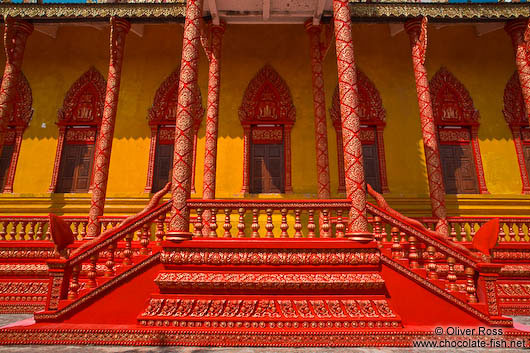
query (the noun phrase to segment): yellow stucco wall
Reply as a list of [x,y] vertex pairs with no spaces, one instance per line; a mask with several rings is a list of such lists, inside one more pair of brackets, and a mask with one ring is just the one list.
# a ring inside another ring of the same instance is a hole
[[[296,109],[296,122],[292,131],[292,181],[294,194],[284,197],[307,198],[316,196],[316,169],[309,41],[302,25],[229,25],[225,32],[222,59],[217,176],[217,196],[221,198],[241,197],[243,158],[242,130],[237,112],[247,85],[260,68],[267,63],[273,66],[289,86]],[[55,122],[65,94],[73,82],[92,65],[106,77],[108,61],[108,30],[76,26],[61,26],[55,39],[35,31],[28,41],[23,68],[32,88],[34,115],[23,141],[12,195],[0,195],[0,213],[66,212],[85,213],[89,203],[89,195],[51,195],[47,193],[51,179],[58,133]],[[431,78],[443,64],[468,88],[480,115],[479,139],[487,186],[491,195],[447,196],[451,214],[481,213],[518,214],[527,201],[521,194],[521,182],[511,134],[502,115],[503,93],[506,82],[515,69],[513,52],[508,36],[501,30],[477,38],[472,24],[437,28],[430,26],[427,69]],[[428,189],[415,86],[408,38],[404,31],[392,37],[386,24],[355,24],[353,31],[357,64],[374,83],[381,95],[387,116],[387,125],[384,133],[388,180],[391,192],[387,197],[395,207],[418,214],[429,214]],[[131,33],[127,37],[115,134],[111,159],[107,208],[108,212],[129,213],[141,207],[149,197],[143,191],[146,181],[150,133],[146,117],[158,85],[179,65],[182,39],[182,27],[178,25],[145,25],[143,38]],[[328,108],[337,82],[335,50],[332,45],[324,62],[326,104]],[[332,189],[335,197],[338,183],[336,150],[334,129],[328,120],[328,135]],[[204,152],[204,122],[199,132],[196,174],[197,197],[201,195]],[[201,52],[199,82],[206,108],[208,61]]]

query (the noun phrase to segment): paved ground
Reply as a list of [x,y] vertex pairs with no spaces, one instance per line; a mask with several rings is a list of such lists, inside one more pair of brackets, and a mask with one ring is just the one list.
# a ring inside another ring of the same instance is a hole
[[[42,353],[112,353],[116,352],[125,353],[133,353],[156,352],[164,353],[168,352],[179,353],[292,353],[381,353],[443,353],[447,352],[468,353],[500,353],[529,352],[529,350],[505,349],[459,349],[409,348],[212,348],[190,347],[132,347],[110,346],[65,346],[55,345],[51,346],[22,345],[18,346],[0,346],[0,353],[8,352],[13,353]],[[33,315],[0,315],[0,327],[18,321],[31,317]],[[530,316],[526,317],[513,317],[514,321],[530,326]]]

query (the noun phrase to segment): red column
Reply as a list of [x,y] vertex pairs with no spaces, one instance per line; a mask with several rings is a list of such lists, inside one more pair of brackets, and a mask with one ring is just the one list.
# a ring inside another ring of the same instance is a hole
[[186,17],[185,22],[178,96],[178,102],[175,132],[175,140],[172,179],[172,205],[167,240],[178,240],[191,238],[192,234],[189,230],[189,211],[186,201],[190,195],[191,187],[193,136],[193,125],[196,102],[198,98],[196,92],[195,85],[197,85],[199,49],[200,45],[200,19],[202,15],[202,0],[187,0],[186,5]]
[[95,237],[99,235],[101,229],[98,217],[103,215],[105,202],[111,152],[117,107],[118,103],[122,64],[123,58],[126,35],[130,27],[130,23],[123,19],[112,17],[110,22],[111,26],[110,37],[110,58],[104,108],[101,125],[97,139],[95,148],[91,206],[89,212],[87,231],[87,238]]
[[9,121],[10,115],[12,111],[15,97],[15,92],[21,73],[21,69],[26,42],[28,37],[33,32],[33,25],[24,21],[14,19],[8,16],[5,21],[4,36],[4,42],[6,57],[6,61],[5,68],[0,89],[0,154],[1,154],[6,131]]
[[508,22],[505,29],[511,37],[515,52],[517,69],[523,96],[525,102],[525,106],[528,118],[530,119],[530,58],[529,54],[530,36],[530,24],[527,18]]
[[[207,114],[205,138],[205,153],[203,183],[203,199],[215,199],[216,181],[216,172],[217,150],[219,102],[222,39],[225,29],[225,25],[222,21],[220,25],[205,25],[205,30],[202,36],[203,47],[209,60],[209,71],[207,107]],[[209,209],[203,212],[203,234],[207,237],[210,233],[210,223],[211,213]]]
[[325,55],[327,45],[321,41],[321,25],[314,26],[311,18],[305,22],[305,27],[310,39],[310,44],[312,71],[312,86],[314,111],[315,136],[317,171],[318,193],[318,198],[323,199],[330,199],[330,194],[329,158],[328,153],[327,127],[325,105],[324,83],[322,62]]
[[203,183],[203,199],[214,199],[216,186],[216,167],[217,151],[218,129],[219,98],[220,86],[220,67],[221,58],[222,38],[225,28],[224,22],[219,25],[211,25],[207,30],[211,36],[204,44],[205,51],[209,61],[209,71],[207,109],[206,131],[205,136],[205,153]]
[[424,17],[406,21],[405,28],[410,38],[412,50],[412,59],[415,76],[423,139],[432,211],[433,216],[439,220],[435,230],[444,234],[448,234],[448,225],[446,217],[445,196],[445,191],[443,181],[437,136],[426,69],[424,65],[427,45],[427,18]]
[[244,136],[243,141],[243,147],[244,151],[243,158],[243,177],[242,188],[240,194],[245,195],[249,193],[249,180],[250,158],[250,149],[251,129],[249,125],[243,127]]
[[360,118],[358,114],[358,89],[351,29],[351,19],[347,0],[333,0],[334,24],[335,29],[337,64],[338,68],[340,105],[343,139],[345,170],[345,176],[347,195],[352,204],[349,214],[347,236],[354,240],[363,241],[373,240],[372,234],[368,232],[368,226],[366,214],[366,201],[365,180],[360,133]]

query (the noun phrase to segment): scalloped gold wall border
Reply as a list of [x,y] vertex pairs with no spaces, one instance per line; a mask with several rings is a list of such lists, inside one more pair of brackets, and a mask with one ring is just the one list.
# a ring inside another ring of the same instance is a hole
[[[426,16],[433,19],[473,21],[490,20],[502,20],[523,17],[530,17],[530,5],[526,3],[456,4],[442,3],[411,3],[397,2],[371,3],[361,3],[351,0],[350,5],[353,18],[374,19],[401,19],[422,16]],[[143,19],[185,18],[185,1],[181,0],[177,3],[130,3],[72,4],[20,4],[0,3],[0,16],[6,15],[31,19],[44,19],[48,20],[105,18],[112,16]]]
[[394,19],[424,16],[435,19],[456,20],[500,20],[511,19],[521,17],[530,17],[530,4],[522,3],[507,3],[473,4],[461,3],[457,4],[441,3],[397,3],[393,2],[381,3],[360,3],[350,0],[350,5],[352,17],[382,19],[380,18]]
[[166,18],[185,17],[185,1],[180,3],[162,4],[144,3],[140,4],[136,3],[132,4],[63,4],[0,4],[0,15],[18,17],[30,19],[48,19],[55,18],[59,19],[70,18],[80,19],[101,18],[107,18],[113,16],[128,18]]

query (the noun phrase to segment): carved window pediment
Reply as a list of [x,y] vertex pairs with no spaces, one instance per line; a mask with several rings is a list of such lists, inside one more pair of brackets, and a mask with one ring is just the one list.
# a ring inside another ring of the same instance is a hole
[[11,112],[9,112],[9,120],[7,126],[7,130],[4,137],[4,144],[0,158],[0,185],[2,192],[13,192],[14,177],[15,173],[21,146],[23,133],[28,126],[33,113],[32,104],[32,92],[28,81],[21,70],[17,83]]
[[92,66],[78,79],[74,83],[70,88],[65,97],[62,108],[58,112],[58,125],[99,125],[103,114],[106,88],[106,81],[99,71]]
[[431,80],[429,84],[434,115],[437,125],[474,125],[478,124],[479,118],[479,112],[474,108],[473,102],[469,93],[462,83],[451,73],[445,67],[441,67]]
[[242,103],[239,109],[239,117],[242,124],[247,125],[262,123],[268,121],[283,124],[294,124],[296,117],[296,111],[292,101],[291,93],[286,83],[272,67],[267,64],[258,72],[250,82],[245,92]]
[[292,192],[291,177],[291,149],[290,138],[291,128],[296,119],[296,112],[289,89],[286,83],[272,66],[265,64],[250,81],[244,94],[242,103],[239,109],[239,117],[244,130],[244,161],[242,193],[275,193]]
[[103,113],[106,93],[106,81],[100,72],[91,66],[87,71],[82,74],[72,85],[66,94],[62,106],[58,112],[59,135],[55,161],[49,192],[88,192],[91,184],[94,153],[94,147]]
[[484,194],[488,193],[486,185],[478,139],[479,113],[475,108],[470,94],[463,84],[451,73],[445,67],[441,67],[429,83],[430,93],[432,102],[434,118],[437,128],[440,147],[440,156],[446,193],[455,194],[468,194],[479,193]]

